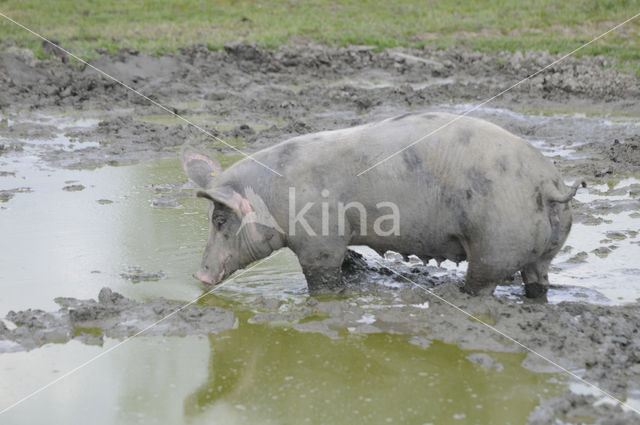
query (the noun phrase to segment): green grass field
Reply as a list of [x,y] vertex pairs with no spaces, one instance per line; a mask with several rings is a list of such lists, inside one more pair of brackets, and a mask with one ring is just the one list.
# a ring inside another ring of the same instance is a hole
[[[251,41],[267,48],[274,48],[287,43],[311,39],[334,45],[363,44],[381,47],[434,45],[440,47],[460,45],[483,50],[547,50],[553,53],[570,51],[617,24],[640,12],[640,0],[584,0],[564,1],[546,0],[440,1],[398,0],[391,2],[364,0],[331,1],[319,0],[232,1],[228,0],[209,1],[187,0],[180,1],[66,0],[0,0],[0,11],[44,36],[59,40],[74,52],[86,58],[93,57],[98,46],[112,51],[125,46],[157,54],[195,43],[206,43],[212,50],[234,41]],[[618,59],[621,67],[632,70],[640,75],[640,17],[584,50],[580,54],[606,54]],[[13,39],[18,45],[30,46],[38,55],[40,42],[29,33],[0,17],[0,39]]]

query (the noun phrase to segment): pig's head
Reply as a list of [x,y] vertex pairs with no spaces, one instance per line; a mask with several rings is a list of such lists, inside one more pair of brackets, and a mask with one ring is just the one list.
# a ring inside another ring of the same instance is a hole
[[261,198],[256,195],[250,187],[245,188],[243,196],[221,179],[222,169],[217,161],[186,146],[183,150],[183,168],[190,179],[200,187],[197,196],[209,200],[209,236],[203,257],[201,267],[194,277],[208,285],[218,284],[234,272],[257,260],[265,257],[283,246],[282,233],[276,223],[255,218],[260,215],[264,216],[265,205]]

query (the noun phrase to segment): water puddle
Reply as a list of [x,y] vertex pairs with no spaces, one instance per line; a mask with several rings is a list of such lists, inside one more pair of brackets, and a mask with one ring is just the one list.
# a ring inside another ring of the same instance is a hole
[[[190,276],[197,267],[207,233],[204,207],[199,199],[184,199],[179,209],[151,208],[152,201],[157,195],[152,184],[184,181],[179,164],[174,160],[119,167],[105,167],[94,170],[74,170],[52,169],[39,163],[37,158],[22,154],[17,162],[3,156],[2,169],[15,174],[0,177],[0,190],[29,186],[31,193],[17,193],[10,201],[0,204],[0,231],[1,235],[0,279],[3,283],[3,292],[0,296],[0,315],[4,316],[10,309],[39,308],[47,310],[56,309],[53,298],[61,296],[72,296],[78,298],[94,298],[102,286],[108,286],[130,297],[138,299],[161,296],[172,299],[189,300],[201,294],[201,288]],[[133,266],[141,267],[145,272],[163,272],[167,278],[133,285],[119,276]],[[82,190],[63,190],[71,186]]]
[[[556,258],[550,276],[552,282],[583,288],[589,291],[597,291],[606,297],[606,303],[615,304],[635,301],[640,299],[640,288],[637,277],[640,273],[640,216],[637,210],[640,205],[636,191],[632,196],[633,185],[640,185],[640,179],[628,178],[609,185],[596,186],[577,192],[576,201],[604,207],[595,210],[591,221],[574,224],[564,249]],[[616,206],[622,205],[621,211],[616,212]],[[628,208],[624,205],[630,201],[634,202]]]
[[555,158],[559,157],[573,159],[582,159],[588,156],[585,154],[578,154],[576,149],[585,143],[580,143],[559,145],[555,145],[543,140],[533,140],[529,139],[528,142],[542,152],[546,156],[550,158]]
[[[410,345],[405,337],[383,334],[359,336],[347,335],[340,339],[330,339],[322,335],[299,332],[286,327],[246,324],[247,313],[242,314],[239,329],[211,337],[136,338],[4,415],[2,423],[77,423],[91,416],[94,423],[251,424],[312,423],[345,424],[396,423],[451,423],[516,424],[525,423],[529,413],[539,402],[539,396],[550,397],[559,393],[564,386],[548,375],[526,371],[520,366],[525,354],[490,354],[501,370],[485,369],[466,358],[471,353],[452,345],[435,342],[427,348]],[[31,352],[0,355],[0,398],[4,407],[118,342],[108,339],[103,347],[88,346],[73,342],[63,345],[52,344]],[[211,297],[205,303],[225,303],[222,299]],[[91,414],[99,409],[100,415]]]
[[[7,118],[7,126],[11,126],[18,123],[23,124],[51,125],[61,130],[65,130],[71,128],[87,128],[95,126],[101,121],[99,118],[87,116],[59,115],[51,115],[39,113],[34,113],[26,116],[22,116],[11,118]],[[33,140],[33,142],[37,142],[37,140]]]

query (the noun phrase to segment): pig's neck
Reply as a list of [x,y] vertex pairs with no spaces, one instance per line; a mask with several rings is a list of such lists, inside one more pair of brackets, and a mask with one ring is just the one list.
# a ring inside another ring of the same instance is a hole
[[259,231],[255,223],[251,223],[251,224],[242,228],[240,236],[252,262],[266,257],[274,251],[283,247],[283,244],[278,234],[269,236],[264,233]]

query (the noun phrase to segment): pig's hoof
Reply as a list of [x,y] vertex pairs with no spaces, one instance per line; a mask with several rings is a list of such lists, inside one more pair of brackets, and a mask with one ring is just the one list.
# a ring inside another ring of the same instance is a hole
[[548,286],[537,283],[529,283],[525,285],[525,293],[526,297],[531,298],[539,298],[545,295],[548,290]]
[[342,286],[334,286],[330,287],[313,287],[315,288],[308,287],[309,295],[314,296],[329,295],[333,295],[338,294],[344,291],[346,287]]
[[336,294],[343,291],[345,288],[342,278],[341,269],[338,267],[307,266],[302,268],[307,282],[308,291],[312,295]]
[[481,283],[472,285],[466,284],[461,287],[461,291],[468,294],[472,296],[481,296],[483,297],[492,295],[496,286],[492,284],[485,284]]
[[478,291],[474,288],[466,284],[460,287],[460,291],[467,294],[472,296],[476,296],[478,295]]

